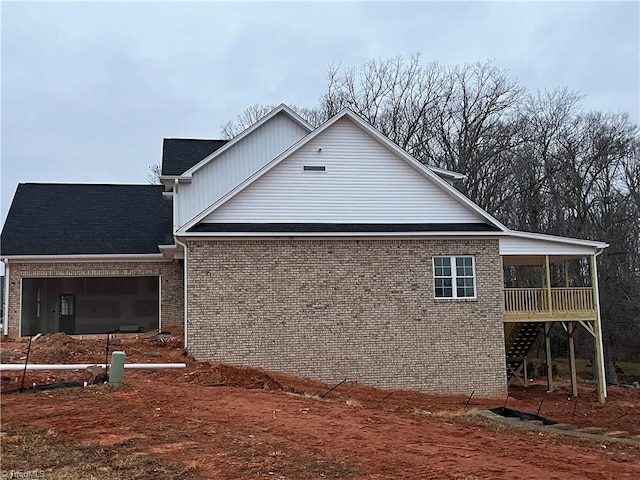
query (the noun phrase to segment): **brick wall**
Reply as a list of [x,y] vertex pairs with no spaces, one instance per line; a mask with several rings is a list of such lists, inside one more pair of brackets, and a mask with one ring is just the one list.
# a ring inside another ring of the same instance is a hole
[[[335,383],[345,378],[384,388],[413,389],[431,392],[503,396],[506,392],[505,361],[502,308],[502,282],[498,240],[261,240],[193,241],[188,242],[189,349],[196,359],[257,366]],[[443,300],[434,298],[432,259],[433,255],[475,255],[478,300]]]
[[5,280],[9,282],[9,301],[6,305],[9,317],[9,336],[17,337],[19,333],[20,285],[22,277],[77,276],[123,276],[156,275],[161,276],[161,328],[177,334],[183,334],[184,314],[183,270],[181,265],[175,262],[155,262],[88,262],[14,263],[9,263],[9,277]]

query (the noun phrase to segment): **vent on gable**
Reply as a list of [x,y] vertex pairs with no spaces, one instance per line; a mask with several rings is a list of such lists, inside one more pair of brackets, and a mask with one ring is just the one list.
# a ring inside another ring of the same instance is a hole
[[303,171],[308,172],[325,172],[326,170],[326,166],[320,165],[304,165],[303,167]]

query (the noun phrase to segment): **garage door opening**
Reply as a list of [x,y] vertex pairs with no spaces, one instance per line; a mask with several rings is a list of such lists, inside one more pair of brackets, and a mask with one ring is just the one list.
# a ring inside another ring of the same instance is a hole
[[96,334],[115,332],[139,332],[159,329],[160,305],[160,278],[156,276],[137,276],[135,277],[84,277],[26,278],[22,279],[21,308],[21,336],[27,336],[39,333]]

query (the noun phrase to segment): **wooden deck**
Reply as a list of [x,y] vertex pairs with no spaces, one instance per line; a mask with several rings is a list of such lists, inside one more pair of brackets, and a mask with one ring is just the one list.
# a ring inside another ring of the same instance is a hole
[[558,288],[504,288],[504,322],[557,321],[597,320],[597,309],[595,289],[591,287],[562,287]]

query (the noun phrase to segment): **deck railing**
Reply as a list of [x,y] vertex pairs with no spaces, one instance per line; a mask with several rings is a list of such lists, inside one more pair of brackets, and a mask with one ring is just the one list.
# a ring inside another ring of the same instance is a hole
[[[550,291],[545,288],[505,288],[504,292],[505,306],[505,312],[512,313],[532,314],[541,313],[557,313],[561,314],[568,313],[575,313],[596,312],[594,289],[591,287],[563,287],[561,288],[551,288]],[[549,306],[549,298],[551,301],[551,306]]]

